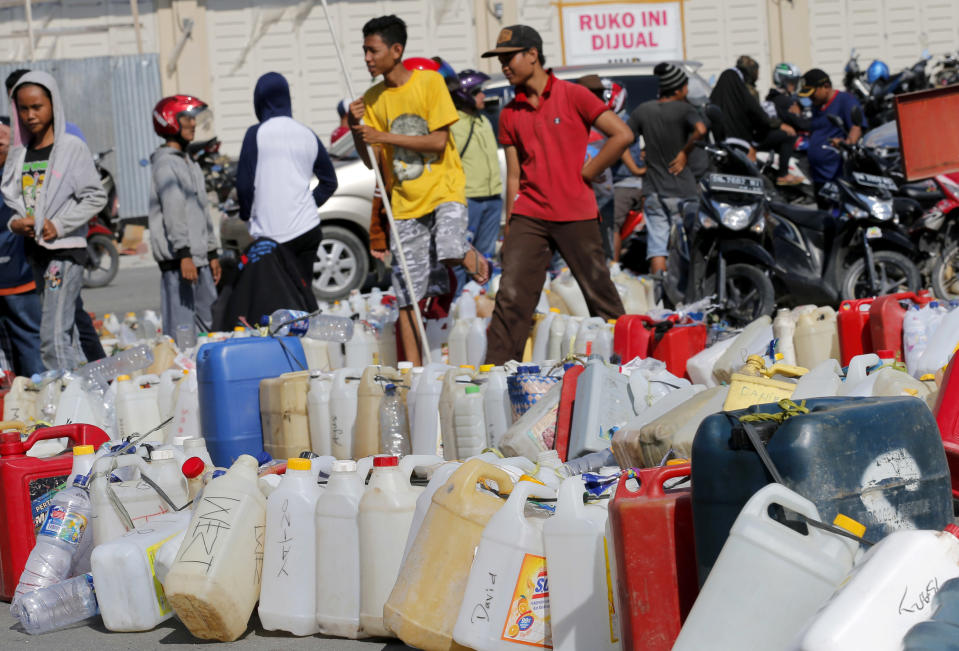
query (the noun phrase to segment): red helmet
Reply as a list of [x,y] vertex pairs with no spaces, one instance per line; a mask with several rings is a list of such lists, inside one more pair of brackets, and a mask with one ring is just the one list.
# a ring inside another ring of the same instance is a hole
[[428,58],[422,57],[412,57],[404,60],[403,63],[404,67],[411,71],[416,70],[423,70],[440,71],[440,63]]
[[616,82],[609,79],[602,79],[602,83],[604,88],[603,94],[603,98],[609,109],[618,114],[624,107],[627,97],[627,92],[625,88]]
[[208,108],[208,105],[198,98],[188,95],[178,95],[162,98],[156,105],[153,111],[153,124],[155,132],[161,137],[179,135],[181,128],[179,119],[182,115],[195,117],[200,113]]

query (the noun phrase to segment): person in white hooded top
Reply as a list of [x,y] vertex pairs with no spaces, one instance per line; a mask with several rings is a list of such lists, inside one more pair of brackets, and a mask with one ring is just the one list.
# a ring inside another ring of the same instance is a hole
[[86,361],[80,349],[75,322],[75,306],[82,287],[82,274],[87,255],[86,246],[87,224],[105,205],[107,200],[89,148],[79,137],[66,133],[65,114],[56,82],[52,76],[42,71],[33,71],[23,76],[12,90],[16,110],[12,111],[14,140],[0,185],[4,202],[14,213],[8,224],[10,231],[27,238],[26,249],[42,299],[42,311],[40,331],[42,360],[47,369],[71,369]]

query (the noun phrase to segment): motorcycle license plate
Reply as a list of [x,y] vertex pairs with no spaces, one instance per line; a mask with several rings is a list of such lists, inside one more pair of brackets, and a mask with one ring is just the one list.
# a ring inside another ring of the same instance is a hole
[[762,180],[757,178],[745,176],[728,174],[712,173],[708,177],[708,183],[711,190],[716,191],[724,191],[739,192],[762,195],[764,191]]
[[871,226],[866,231],[866,239],[880,239],[882,236],[882,231],[880,227],[876,226]]

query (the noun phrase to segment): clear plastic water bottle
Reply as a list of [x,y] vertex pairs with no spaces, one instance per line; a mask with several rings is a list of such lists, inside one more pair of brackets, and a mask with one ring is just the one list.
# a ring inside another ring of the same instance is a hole
[[381,452],[388,455],[401,456],[410,454],[411,447],[407,413],[405,406],[402,402],[394,384],[390,383],[385,386],[385,394],[381,401],[380,411]]
[[102,391],[106,390],[108,384],[120,375],[131,375],[137,371],[150,365],[154,361],[152,349],[147,344],[141,344],[112,356],[84,365],[77,369],[77,373]]
[[399,313],[395,296],[381,294],[379,300],[374,303],[373,296],[371,294],[370,306],[366,316],[367,323],[374,328],[377,333],[382,333],[384,328],[397,321]]
[[322,314],[310,315],[304,311],[281,309],[272,313],[268,318],[269,330],[276,336],[305,336],[315,339],[345,343],[352,338],[354,324],[352,320],[345,317]]
[[21,596],[11,610],[28,633],[34,635],[47,633],[76,624],[99,614],[92,574],[86,573],[48,586]]
[[79,475],[75,480],[73,486],[56,494],[47,510],[42,524],[37,534],[36,543],[28,558],[14,595],[11,611],[14,615],[16,604],[23,595],[62,581],[68,577],[75,558],[81,557],[92,543],[92,534],[85,536],[92,513],[92,506],[87,490],[88,476]]

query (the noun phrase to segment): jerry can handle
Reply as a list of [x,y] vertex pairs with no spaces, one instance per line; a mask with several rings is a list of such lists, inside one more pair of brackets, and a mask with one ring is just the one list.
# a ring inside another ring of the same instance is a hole
[[769,513],[769,507],[774,504],[785,507],[797,513],[804,518],[817,523],[820,521],[820,516],[814,503],[779,483],[771,483],[764,487],[751,498],[743,508],[740,514],[775,523],[787,531],[804,539],[812,540],[813,537],[823,535],[822,531],[817,527],[808,527],[808,535],[794,530],[775,519]]
[[809,369],[795,365],[777,363],[760,372],[761,374],[769,379],[774,375],[779,374],[791,377],[799,377],[809,372]]
[[[691,464],[686,463],[643,469],[637,474],[640,485],[636,495],[651,498],[661,498],[665,497],[663,485],[666,481],[673,478],[689,476],[691,472]],[[624,474],[617,491],[617,496],[628,491],[625,485],[628,476]]]
[[0,431],[5,431],[16,430],[22,433],[26,433],[28,428],[26,424],[20,421],[0,421]]
[[467,469],[462,480],[453,485],[453,491],[461,498],[467,497],[475,492],[477,484],[490,480],[495,481],[500,495],[512,493],[514,486],[512,479],[505,471],[498,467],[478,459],[474,459],[466,462],[463,466],[452,474],[447,483],[462,471],[462,467]]
[[23,443],[24,450],[29,450],[37,441],[61,438],[69,438],[73,445],[98,444],[108,441],[109,437],[101,428],[91,425],[80,425],[72,424],[36,429]]

